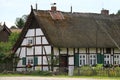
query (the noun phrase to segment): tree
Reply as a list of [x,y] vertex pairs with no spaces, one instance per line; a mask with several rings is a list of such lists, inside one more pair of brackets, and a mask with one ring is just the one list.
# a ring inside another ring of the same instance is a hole
[[19,37],[19,33],[15,32],[11,33],[11,35],[9,37],[9,38],[8,42],[0,42],[0,63],[9,62],[11,59],[12,61],[12,56],[11,51],[12,47],[15,43],[16,42],[18,37]]
[[118,10],[117,15],[120,15],[120,10]]
[[23,28],[25,23],[23,19],[21,18],[17,18],[16,21],[16,23],[15,23],[18,28],[22,29]]
[[22,29],[24,26],[28,16],[26,15],[24,15],[20,18],[16,18],[16,19],[15,23],[18,28]]

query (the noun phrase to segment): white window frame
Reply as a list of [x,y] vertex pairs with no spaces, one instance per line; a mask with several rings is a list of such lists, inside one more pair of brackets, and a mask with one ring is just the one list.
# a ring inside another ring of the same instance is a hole
[[79,54],[79,66],[83,66],[86,65],[86,61],[87,55],[85,54]]
[[32,57],[27,57],[27,64],[33,65],[34,63],[34,58]]
[[90,65],[94,65],[97,64],[97,54],[90,54],[89,57],[90,61]]
[[111,64],[111,54],[104,54],[104,64]]
[[119,65],[120,63],[120,54],[114,54],[114,63],[115,65]]

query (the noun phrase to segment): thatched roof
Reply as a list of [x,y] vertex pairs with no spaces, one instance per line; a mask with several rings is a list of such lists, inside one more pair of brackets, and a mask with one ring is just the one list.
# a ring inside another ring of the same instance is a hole
[[[52,46],[59,47],[76,48],[80,48],[80,47],[84,48],[91,47],[105,47],[109,48],[112,47],[116,47],[120,46],[120,16],[116,15],[106,15],[91,13],[76,13],[62,12],[58,12],[57,17],[53,12],[51,16],[51,12],[47,10],[33,10],[30,15],[28,20],[30,21],[30,16],[32,16],[37,20],[35,20],[38,24],[39,26],[43,31],[49,42]],[[27,21],[28,24],[33,23]],[[22,30],[26,29],[27,31],[27,28],[25,28]],[[24,27],[27,27],[27,23],[26,26]]]
[[116,45],[114,44],[120,45],[120,16],[111,15],[105,15],[90,13],[72,13],[62,12],[63,15],[65,19],[59,19],[53,20],[50,15],[48,11],[39,11],[35,12],[35,15],[39,24],[41,25],[42,24],[40,27],[44,28],[45,32],[46,33],[48,38],[50,39],[50,43],[54,46],[59,47],[70,47],[74,48],[79,47],[116,47]]

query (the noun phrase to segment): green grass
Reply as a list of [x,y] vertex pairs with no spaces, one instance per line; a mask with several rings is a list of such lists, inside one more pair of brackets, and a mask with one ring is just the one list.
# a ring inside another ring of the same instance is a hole
[[45,75],[33,74],[13,74],[7,73],[9,74],[4,74],[0,73],[0,77],[21,77],[19,76],[26,77],[32,76],[35,77],[50,77],[63,78],[87,78],[92,79],[105,80],[120,80],[120,77],[106,77],[94,76],[90,77],[92,76],[74,76],[60,75],[55,76],[57,75],[53,76],[54,75],[47,75],[49,76]]

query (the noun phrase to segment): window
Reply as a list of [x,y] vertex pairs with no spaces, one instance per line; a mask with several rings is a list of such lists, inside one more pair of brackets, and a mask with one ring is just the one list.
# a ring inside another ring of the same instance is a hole
[[107,57],[104,57],[104,61],[107,63],[104,64],[111,64],[110,61],[111,63],[110,59],[111,61],[111,54],[105,54],[103,55]]
[[114,64],[119,65],[120,64],[119,61],[120,63],[119,54],[114,54]]
[[96,60],[96,56],[98,55],[94,54],[90,54],[90,65],[95,65],[97,61]]
[[86,65],[86,54],[79,54],[79,66]]
[[28,39],[28,44],[33,44],[33,40],[32,39]]
[[33,64],[33,57],[28,57],[27,60],[27,64]]

